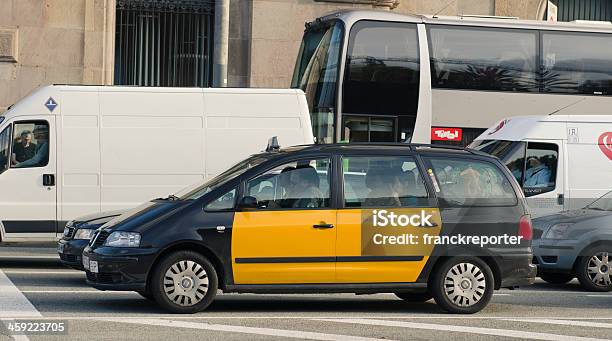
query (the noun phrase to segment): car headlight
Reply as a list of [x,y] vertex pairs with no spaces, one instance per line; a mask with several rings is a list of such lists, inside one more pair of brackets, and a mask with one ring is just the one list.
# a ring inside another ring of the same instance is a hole
[[73,239],[80,240],[90,240],[93,235],[95,234],[96,230],[97,229],[78,229],[75,233]]
[[567,236],[573,223],[559,223],[550,227],[543,237],[545,239],[566,239]]
[[106,241],[104,245],[112,247],[140,247],[140,241],[141,237],[139,233],[131,232],[127,232],[117,231],[110,234]]

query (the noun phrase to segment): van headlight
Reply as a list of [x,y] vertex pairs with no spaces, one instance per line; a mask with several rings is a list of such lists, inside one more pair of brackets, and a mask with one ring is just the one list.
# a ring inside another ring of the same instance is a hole
[[545,239],[566,239],[567,235],[569,234],[570,228],[573,224],[574,223],[559,223],[550,227],[543,237]]
[[90,240],[93,235],[95,234],[96,230],[97,229],[77,229],[77,230],[74,235],[73,239],[78,240]]
[[110,234],[106,241],[104,245],[111,247],[139,247],[140,243],[141,237],[139,233],[131,232],[127,232],[117,231]]

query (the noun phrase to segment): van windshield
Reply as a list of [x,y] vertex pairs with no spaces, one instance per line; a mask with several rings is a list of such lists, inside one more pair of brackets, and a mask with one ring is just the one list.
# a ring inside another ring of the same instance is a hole
[[249,169],[254,167],[266,161],[271,157],[270,154],[258,154],[252,156],[249,158],[238,163],[219,175],[205,182],[205,183],[187,187],[175,195],[181,200],[194,200],[199,198],[208,193],[214,189],[244,173]]

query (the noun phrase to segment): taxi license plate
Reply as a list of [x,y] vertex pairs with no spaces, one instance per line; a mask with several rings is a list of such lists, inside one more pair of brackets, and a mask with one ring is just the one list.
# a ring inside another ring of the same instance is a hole
[[85,256],[82,257],[83,267],[87,270],[91,269],[90,268],[90,264],[89,257]]
[[96,261],[90,261],[90,272],[94,273],[98,273],[98,262]]

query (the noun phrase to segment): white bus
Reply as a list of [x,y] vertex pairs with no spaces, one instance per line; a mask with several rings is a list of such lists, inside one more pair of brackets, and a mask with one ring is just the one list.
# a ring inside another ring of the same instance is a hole
[[392,12],[351,10],[327,15],[307,24],[291,87],[304,89],[308,99],[315,135],[319,143],[344,142],[388,142],[407,141],[423,143],[438,140],[467,144],[487,128],[505,117],[524,115],[545,115],[554,111],[570,115],[588,114],[593,115],[609,114],[612,104],[612,24],[592,22],[556,23],[487,17],[432,17],[396,14]]

